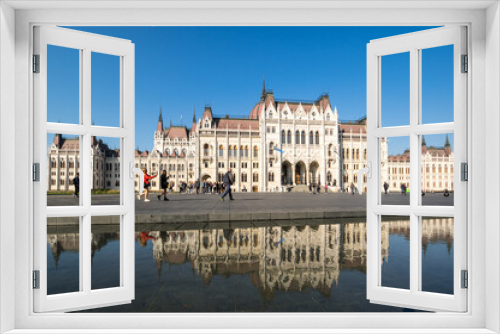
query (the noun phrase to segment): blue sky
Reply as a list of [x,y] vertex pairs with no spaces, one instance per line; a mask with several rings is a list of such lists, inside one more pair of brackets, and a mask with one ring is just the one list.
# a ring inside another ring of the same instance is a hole
[[[366,44],[371,40],[426,29],[428,27],[70,27],[78,30],[127,39],[135,43],[136,61],[136,146],[143,150],[151,150],[160,106],[163,110],[164,125],[179,125],[183,114],[183,124],[190,127],[195,107],[197,118],[201,117],[205,104],[210,104],[215,115],[247,116],[254,105],[259,100],[264,76],[267,89],[273,89],[276,99],[315,100],[323,93],[329,93],[332,105],[337,107],[342,120],[358,119],[366,114]],[[422,101],[423,123],[453,121],[453,76],[449,62],[452,46],[423,51],[422,70],[423,86]],[[49,121],[78,123],[78,51],[51,47],[49,51],[48,101]],[[118,125],[119,87],[119,63],[117,57],[93,53],[92,58],[92,120],[97,125]],[[383,126],[408,124],[409,94],[409,57],[403,54],[383,57],[382,110]],[[405,144],[393,138],[390,153],[405,150]],[[443,146],[445,136],[436,136],[436,143],[426,143]]]

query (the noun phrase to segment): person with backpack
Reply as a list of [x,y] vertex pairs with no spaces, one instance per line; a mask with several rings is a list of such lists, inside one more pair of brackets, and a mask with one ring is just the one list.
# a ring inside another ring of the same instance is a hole
[[230,200],[234,200],[231,190],[231,186],[234,182],[234,175],[232,174],[232,170],[230,167],[229,170],[224,174],[223,179],[223,183],[225,190],[221,197],[220,198],[221,201],[224,201],[224,197],[229,194]]
[[162,174],[160,177],[160,187],[162,188],[163,192],[159,195],[157,196],[158,200],[160,200],[162,195],[164,196],[164,201],[169,201],[169,199],[167,197],[167,189],[169,185],[169,181],[170,176],[168,176],[167,177],[165,169],[164,171],[163,169]]

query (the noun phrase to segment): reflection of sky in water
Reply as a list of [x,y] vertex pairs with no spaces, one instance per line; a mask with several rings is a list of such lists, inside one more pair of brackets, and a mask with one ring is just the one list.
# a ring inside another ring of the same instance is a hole
[[[371,304],[366,298],[366,223],[349,223],[305,226],[269,227],[243,227],[223,228],[143,232],[136,232],[135,252],[136,260],[136,299],[129,304],[93,310],[99,312],[360,312],[409,311],[404,309]],[[452,239],[453,223],[439,218],[438,227],[430,229],[423,256],[423,289],[429,291],[451,293],[447,288],[452,288],[453,250]],[[65,238],[68,233],[52,234],[49,229],[49,235],[52,245],[48,245],[49,293],[67,292],[78,287],[78,251],[63,248],[70,245]],[[402,221],[397,228],[388,228],[388,238],[385,243],[387,256],[383,266],[384,283],[389,282],[398,287],[409,286],[408,269],[409,225]],[[119,244],[117,232],[101,234],[93,233],[92,287],[116,286],[117,281]],[[56,258],[58,263],[56,271],[54,264]]]

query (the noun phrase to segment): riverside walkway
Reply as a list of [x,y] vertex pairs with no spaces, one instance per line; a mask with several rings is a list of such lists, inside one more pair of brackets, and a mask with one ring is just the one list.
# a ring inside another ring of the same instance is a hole
[[[151,223],[157,224],[166,223],[211,222],[256,221],[310,219],[366,218],[366,195],[357,195],[332,193],[327,194],[291,193],[234,193],[234,202],[226,198],[224,202],[220,201],[218,196],[214,194],[168,194],[169,201],[158,200],[155,192],[149,195],[150,202],[135,200],[136,210],[136,224]],[[453,205],[453,194],[447,198],[441,194],[426,194],[422,199],[424,205]],[[68,195],[48,195],[48,205],[78,205],[78,200]],[[117,204],[119,200],[119,195],[92,195],[92,205],[110,205]],[[403,196],[399,194],[382,195],[383,204],[398,205],[404,205],[409,203],[409,196]],[[92,223],[105,224],[113,224],[118,221],[112,217],[93,217]],[[51,225],[64,225],[68,222],[63,218],[51,219]]]

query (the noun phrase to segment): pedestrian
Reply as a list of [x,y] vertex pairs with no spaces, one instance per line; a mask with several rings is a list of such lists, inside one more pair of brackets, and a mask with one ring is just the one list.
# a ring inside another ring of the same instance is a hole
[[221,201],[224,201],[224,197],[228,194],[229,194],[230,200],[234,200],[231,190],[231,186],[234,182],[234,175],[232,174],[232,170],[230,167],[229,170],[224,174],[223,179],[223,184],[225,188],[225,190],[221,197],[220,198]]
[[200,182],[198,178],[195,182],[195,185],[194,186],[196,190],[196,194],[199,194],[200,186]]
[[148,175],[146,169],[142,169],[142,170],[144,174],[144,193],[137,196],[137,197],[139,201],[144,194],[145,199],[144,200],[145,202],[149,202],[150,201],[147,197],[150,186],[150,184],[149,180],[153,179],[153,178],[157,177],[157,174],[152,176]]
[[321,187],[319,182],[318,181],[317,188],[317,193],[320,194]]
[[403,182],[400,187],[401,187],[401,191],[402,195],[405,195],[406,197],[406,186]]
[[328,194],[328,184],[325,183],[325,188],[324,186],[325,192],[325,194]]
[[162,174],[160,177],[160,185],[163,190],[163,192],[159,195],[158,196],[158,200],[160,200],[162,195],[164,196],[164,201],[169,201],[169,199],[167,197],[167,191],[169,183],[168,179],[169,181],[170,176],[168,176],[167,177],[165,169],[164,171],[163,169]]
[[385,193],[386,195],[388,192],[389,184],[386,182],[384,182],[384,185],[383,185]]
[[353,196],[355,193],[355,188],[354,183],[351,183],[351,190]]
[[74,179],[73,178],[74,190],[74,197],[79,198],[79,173],[76,173],[76,175]]

